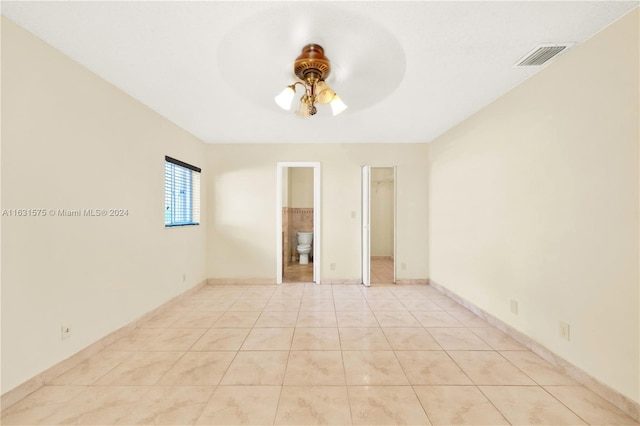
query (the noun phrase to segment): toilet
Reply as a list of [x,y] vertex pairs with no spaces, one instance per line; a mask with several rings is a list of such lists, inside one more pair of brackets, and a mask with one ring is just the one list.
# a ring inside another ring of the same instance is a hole
[[297,240],[298,244],[296,248],[299,255],[299,264],[309,264],[309,255],[312,250],[313,232],[297,232]]

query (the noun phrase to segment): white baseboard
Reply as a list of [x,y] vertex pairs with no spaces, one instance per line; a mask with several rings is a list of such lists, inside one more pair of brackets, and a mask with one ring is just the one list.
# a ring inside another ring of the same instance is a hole
[[503,332],[516,340],[567,375],[606,400],[633,418],[637,421],[640,421],[640,404],[632,400],[613,389],[564,359],[539,343],[468,301],[462,298],[453,292],[430,279],[429,284],[434,288],[463,306]]
[[151,311],[84,348],[69,357],[3,394],[0,396],[1,404],[1,410],[4,410],[40,388],[70,369],[81,363],[127,334],[145,322],[170,308],[182,299],[203,287],[207,282],[206,280],[178,295]]

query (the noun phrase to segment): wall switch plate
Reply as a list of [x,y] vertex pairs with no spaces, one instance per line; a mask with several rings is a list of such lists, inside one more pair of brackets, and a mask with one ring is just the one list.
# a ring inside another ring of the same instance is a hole
[[353,210],[351,212],[351,218],[354,219],[356,218],[356,212],[357,211]]
[[402,270],[406,270],[406,263],[404,262],[401,263],[401,268]]
[[512,313],[516,315],[518,314],[518,302],[515,300],[511,300],[510,303],[510,308]]
[[559,333],[560,337],[568,341],[570,340],[570,325],[560,320],[559,324]]
[[330,263],[330,270],[335,270],[336,266],[336,264],[334,263]]
[[71,325],[62,325],[61,328],[61,339],[64,340],[70,337],[72,333],[72,330]]
[[183,273],[182,278],[182,282],[186,282],[186,273]]

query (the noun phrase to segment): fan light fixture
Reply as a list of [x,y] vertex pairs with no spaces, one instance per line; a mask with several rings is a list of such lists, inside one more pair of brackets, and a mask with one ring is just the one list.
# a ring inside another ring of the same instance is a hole
[[302,48],[302,53],[297,57],[294,63],[294,73],[300,80],[286,87],[279,95],[275,97],[275,102],[282,108],[286,110],[290,110],[295,93],[295,85],[301,85],[304,89],[304,93],[300,100],[300,104],[296,112],[299,117],[306,118],[317,113],[316,103],[325,104],[330,104],[334,116],[344,111],[347,107],[338,96],[327,84],[325,80],[329,75],[331,70],[329,59],[324,54],[324,50],[319,44],[309,44]]

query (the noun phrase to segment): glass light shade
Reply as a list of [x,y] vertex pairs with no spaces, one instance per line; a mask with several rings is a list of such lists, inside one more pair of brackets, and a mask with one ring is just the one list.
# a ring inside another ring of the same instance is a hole
[[281,93],[274,98],[276,103],[284,110],[289,110],[291,106],[292,101],[294,97],[295,91],[294,87],[288,85]]
[[325,81],[319,81],[316,85],[316,95],[319,103],[325,104],[330,103],[336,95],[336,94],[328,85]]
[[299,106],[296,112],[296,115],[302,118],[308,118],[310,115],[310,108],[308,103],[307,102],[306,96],[302,96]]
[[335,95],[330,103],[330,105],[332,109],[333,115],[335,116],[347,109],[347,105],[342,102],[338,95]]

